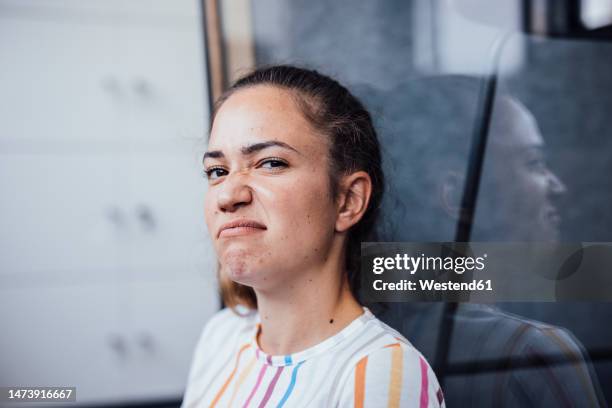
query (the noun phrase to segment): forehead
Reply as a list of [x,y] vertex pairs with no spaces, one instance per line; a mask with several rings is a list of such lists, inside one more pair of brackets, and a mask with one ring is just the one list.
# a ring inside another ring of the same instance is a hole
[[315,133],[300,109],[292,92],[281,88],[265,85],[258,85],[236,91],[223,103],[214,120],[209,141],[209,150],[217,150],[238,149],[243,146],[265,140],[275,140],[290,144],[294,147],[311,148],[322,143],[323,139]]
[[537,123],[534,117],[525,106],[513,99],[507,97],[503,97],[497,102],[495,107],[491,125],[491,138],[494,146],[503,149],[522,149],[528,147],[543,147],[544,143]]

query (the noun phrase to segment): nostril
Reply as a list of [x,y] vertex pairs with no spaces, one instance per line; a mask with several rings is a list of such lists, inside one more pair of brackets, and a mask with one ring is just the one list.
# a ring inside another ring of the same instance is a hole
[[560,180],[557,177],[556,181],[557,183],[556,185],[558,194],[563,194],[567,193],[567,188],[565,184]]
[[550,185],[550,188],[552,192],[558,195],[564,194],[568,191],[565,185],[557,175],[551,172],[550,175],[549,181]]
[[249,204],[253,199],[251,190],[248,184],[248,177],[238,177],[239,173],[234,172],[226,177],[221,185],[219,186],[217,200],[217,204],[219,209],[224,212],[231,212],[235,211],[241,207]]
[[249,204],[249,202],[236,200],[232,200],[220,205],[219,204],[219,209],[222,213],[233,212]]

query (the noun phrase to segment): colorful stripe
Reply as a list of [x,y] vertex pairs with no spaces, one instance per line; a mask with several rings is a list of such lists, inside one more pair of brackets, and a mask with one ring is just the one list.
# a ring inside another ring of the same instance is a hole
[[274,390],[276,384],[284,368],[283,366],[279,367],[278,367],[276,372],[274,376],[265,393],[264,397],[261,402],[258,408],[264,408],[271,396]]
[[332,364],[342,366],[338,373],[335,377],[331,387],[330,388],[330,393],[329,404],[331,404],[334,399],[339,391],[339,386],[340,380],[345,369],[351,361],[357,354],[361,352],[380,338],[386,334],[381,332],[375,336],[369,339],[350,355],[348,358],[344,359],[344,363],[341,364],[336,362],[340,355],[341,354],[337,354],[332,360]]
[[547,361],[544,354],[542,355],[529,345],[525,351],[528,356],[528,360],[534,362],[536,366],[541,366],[546,370],[548,382],[550,384],[551,392],[558,400],[558,406],[568,407],[572,406],[569,395],[566,394],[565,388],[561,382],[557,377],[556,372],[551,366],[552,361]]
[[234,367],[230,375],[225,382],[222,387],[218,392],[211,404],[210,407],[211,408],[215,407],[224,393],[235,374],[237,370],[239,363],[240,357],[244,350],[251,346],[249,344],[244,344],[237,354]]
[[576,373],[577,378],[579,378],[584,388],[584,393],[590,397],[590,404],[595,407],[599,404],[594,393],[589,391],[591,387],[592,381],[586,367],[584,355],[580,352],[573,350],[565,340],[561,338],[558,332],[551,330],[546,330],[545,334],[549,336],[558,346],[569,361],[572,362],[572,366]]
[[[500,366],[501,371],[500,374],[496,376],[496,384],[494,394],[495,401],[494,406],[504,406],[505,381],[510,374],[513,372],[511,364],[512,364],[512,359],[507,359],[506,363]],[[531,325],[523,322],[515,330],[512,335],[507,341],[499,355],[506,356],[510,356],[514,355],[514,350],[519,346],[519,342],[523,336],[527,333]]]
[[294,388],[296,381],[298,370],[300,367],[304,362],[302,361],[295,366],[292,372],[291,380],[289,385],[283,397],[279,403],[277,407],[277,408],[281,408],[285,403],[291,394]]
[[244,408],[248,407],[250,403],[251,400],[255,394],[258,388],[261,383],[266,371],[268,367],[269,366],[264,364],[261,369],[257,380],[255,385],[248,398],[243,407]]
[[240,375],[234,387],[234,391],[229,403],[228,402],[228,406],[232,406],[238,390],[249,375],[255,365],[256,360],[257,361],[256,357],[253,357]]
[[391,408],[399,408],[400,404],[401,388],[403,373],[403,350],[399,343],[395,343],[384,347],[393,347],[391,359],[391,375],[388,394],[389,394],[388,407]]
[[420,408],[427,408],[429,403],[428,398],[429,397],[428,392],[428,367],[426,362],[423,357],[419,357],[420,362],[421,374],[421,385],[420,404]]
[[365,375],[368,358],[368,355],[359,361],[356,367],[355,372],[355,385],[354,408],[363,408],[364,404],[365,396]]

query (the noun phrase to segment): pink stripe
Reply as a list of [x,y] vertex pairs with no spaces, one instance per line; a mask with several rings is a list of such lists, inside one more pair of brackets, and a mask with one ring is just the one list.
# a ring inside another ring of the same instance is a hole
[[428,369],[427,364],[424,359],[420,356],[421,379],[421,387],[420,404],[420,408],[428,408]]
[[258,378],[256,383],[248,398],[243,407],[243,408],[247,408],[249,405],[251,400],[256,392],[258,388],[261,383],[267,369],[268,365],[263,365],[258,376]]
[[278,367],[276,372],[271,382],[268,387],[263,399],[260,404],[258,408],[263,408],[266,404],[270,398],[272,394],[276,384],[284,368],[283,366],[279,367]]

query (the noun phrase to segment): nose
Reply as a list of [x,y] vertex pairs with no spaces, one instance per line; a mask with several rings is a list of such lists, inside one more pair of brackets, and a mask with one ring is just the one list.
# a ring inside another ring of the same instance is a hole
[[217,205],[221,212],[233,212],[244,206],[249,205],[252,201],[252,191],[247,182],[245,176],[238,172],[227,175],[220,188],[217,199]]
[[564,195],[567,191],[567,189],[565,185],[556,174],[551,171],[549,171],[549,188],[552,194],[559,196],[560,195]]

